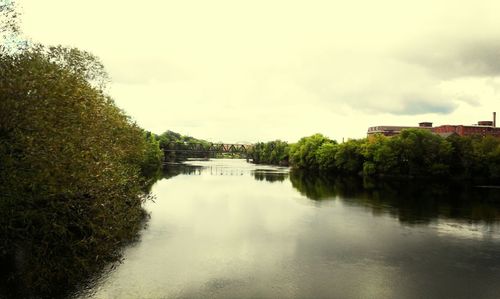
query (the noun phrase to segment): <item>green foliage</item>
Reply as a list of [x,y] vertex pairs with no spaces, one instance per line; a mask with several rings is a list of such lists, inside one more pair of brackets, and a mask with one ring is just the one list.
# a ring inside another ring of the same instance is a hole
[[433,134],[429,130],[411,129],[407,129],[393,139],[388,139],[392,142],[396,142],[399,146],[400,160],[402,168],[403,174],[407,174],[412,176],[431,175],[444,175],[448,174],[448,165],[451,157],[452,147],[449,142],[437,135]]
[[369,161],[365,161],[363,164],[363,175],[366,176],[371,176],[376,174],[376,166],[374,162]]
[[367,161],[372,161],[375,169],[375,173],[386,174],[400,174],[400,151],[397,142],[392,141],[384,136],[379,136],[376,140],[368,141],[366,146],[364,155]]
[[500,150],[500,139],[490,136],[482,138],[477,138],[472,140],[473,155],[476,159],[474,173],[480,176],[489,176],[499,178],[500,174],[498,170],[500,167],[500,162],[499,158]]
[[[339,144],[320,134],[305,137],[289,147],[290,164],[293,168],[343,174],[358,174],[366,176],[442,177],[451,176],[465,178],[477,177],[486,178],[500,178],[500,139],[489,136],[485,137],[477,136],[467,137],[451,136],[446,139],[434,134],[427,130],[417,129],[408,129],[402,131],[399,135],[388,137],[377,135],[357,140],[352,140]],[[257,143],[254,148],[253,156],[257,163],[277,164],[272,158],[271,143]]]
[[466,177],[469,177],[478,172],[480,162],[475,152],[474,147],[474,143],[473,138],[468,137],[464,138],[457,135],[454,135],[447,138],[447,140],[451,145],[453,150],[451,155],[450,172],[456,174],[460,174]]
[[346,142],[341,144],[340,144],[337,151],[335,155],[335,163],[337,168],[339,172],[354,174],[360,173],[362,171],[363,163],[363,157],[362,153],[363,145],[363,140],[350,140]]
[[54,63],[63,68],[75,76],[86,81],[102,91],[106,86],[109,80],[109,76],[105,70],[104,66],[96,56],[88,52],[80,50],[76,48],[68,48],[60,46],[53,46],[48,48],[45,54],[49,59],[49,61]]
[[[59,268],[52,284],[73,283],[67,280],[71,273],[80,272],[80,278],[104,266],[108,261],[117,261],[119,245],[133,238],[141,227],[145,214],[141,205],[148,197],[144,190],[151,181],[144,176],[162,163],[158,143],[152,135],[148,136],[125,115],[102,90],[101,78],[106,78],[99,62],[93,55],[74,49],[36,47],[14,53],[0,51],[0,196],[0,256],[23,253],[25,266],[36,260],[43,260],[46,267],[34,268],[19,268],[22,275],[30,291],[48,292],[46,279],[56,264],[64,264],[63,257],[69,259],[74,258],[76,265]],[[42,295],[27,294],[27,297],[51,297],[48,293]]]
[[500,146],[497,145],[488,155],[488,164],[489,176],[492,177],[496,178],[500,178]]
[[319,169],[319,165],[317,159],[316,153],[319,148],[325,143],[332,143],[333,141],[324,136],[320,134],[315,134],[308,137],[301,138],[297,143],[292,145],[289,152],[291,165],[292,165],[298,168],[307,169]]
[[210,142],[200,139],[199,139],[189,136],[184,135],[168,130],[167,131],[161,134],[162,135],[157,135],[156,138],[159,142],[161,148],[166,147],[169,143],[186,144],[186,145],[191,144],[201,144],[208,145]]
[[339,146],[335,141],[330,142],[326,142],[321,145],[318,149],[316,153],[316,159],[320,170],[324,171],[328,171],[332,172],[337,171],[337,167],[335,163],[335,157],[337,153]]
[[[170,145],[175,144],[175,148],[180,149],[185,148],[189,148],[190,145],[197,144],[201,144],[206,147],[209,147],[210,142],[200,139],[195,138],[190,136],[182,135],[172,131],[168,130],[162,134],[155,136],[159,143],[160,149],[166,148]],[[182,161],[187,158],[185,154],[178,152],[169,152],[165,154],[165,160],[172,161]],[[201,158],[207,158],[206,153],[191,153],[190,158],[198,157]]]
[[156,139],[155,135],[150,132],[144,132],[143,134],[146,141],[146,145],[144,151],[143,157],[143,161],[140,163],[141,167],[141,173],[143,177],[149,178],[154,181],[157,177],[161,176],[161,170],[164,157],[164,154],[160,147],[160,142]]
[[284,165],[288,165],[289,153],[289,145],[285,142],[280,140],[276,140],[265,143],[261,142],[253,145],[250,150],[249,155],[252,159],[254,163],[259,164]]

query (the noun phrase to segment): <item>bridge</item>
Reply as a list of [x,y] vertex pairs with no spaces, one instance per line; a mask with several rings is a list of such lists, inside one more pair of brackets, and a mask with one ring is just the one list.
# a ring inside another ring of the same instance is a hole
[[249,151],[253,146],[250,144],[236,144],[214,143],[194,143],[174,142],[170,142],[163,146],[162,149],[165,155],[165,160],[169,160],[173,157],[179,157],[186,158],[190,157],[194,158],[203,157],[207,158],[216,156],[216,154],[230,154],[232,155],[237,154],[242,155],[248,158]]

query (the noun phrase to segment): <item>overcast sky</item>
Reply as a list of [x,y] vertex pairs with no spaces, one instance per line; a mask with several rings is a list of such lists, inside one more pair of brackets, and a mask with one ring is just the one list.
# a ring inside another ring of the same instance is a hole
[[250,142],[280,139],[293,142],[304,136],[318,132],[335,139],[365,137],[368,126],[381,125],[414,125],[421,121],[430,121],[436,124],[471,124],[481,120],[490,120],[493,111],[500,111],[500,1],[379,0],[375,1],[293,1],[183,0],[171,1],[21,0],[23,32],[37,42],[78,47],[93,53],[101,58],[112,78],[110,92],[117,104],[141,126],[156,133],[171,130],[214,141],[237,142]]

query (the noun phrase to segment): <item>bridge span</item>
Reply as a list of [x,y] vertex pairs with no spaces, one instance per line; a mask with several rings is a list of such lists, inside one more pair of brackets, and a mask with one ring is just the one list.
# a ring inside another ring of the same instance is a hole
[[216,154],[238,154],[243,156],[248,159],[249,152],[253,145],[249,144],[237,144],[215,143],[194,143],[174,142],[170,142],[163,146],[162,149],[165,155],[165,160],[171,160],[172,156],[174,157],[193,158],[205,157],[207,158],[216,156]]

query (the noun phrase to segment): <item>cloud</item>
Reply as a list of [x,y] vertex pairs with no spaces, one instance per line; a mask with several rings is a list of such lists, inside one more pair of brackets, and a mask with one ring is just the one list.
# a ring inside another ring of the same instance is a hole
[[322,56],[316,56],[294,72],[289,70],[287,73],[310,94],[315,96],[314,103],[328,108],[335,112],[343,107],[361,113],[403,115],[440,114],[448,114],[453,112],[461,102],[470,100],[464,95],[459,96],[441,86],[442,82],[429,74],[423,67],[383,55],[373,55],[369,52],[347,53],[338,53],[333,52]]
[[138,57],[130,59],[110,59],[106,66],[113,82],[122,84],[145,84],[156,81],[157,82],[165,82],[180,81],[189,79],[189,75],[178,66],[171,62],[166,61],[160,57],[144,57],[146,58]]
[[500,76],[500,40],[499,35],[477,39],[473,38],[469,39],[463,39],[463,37],[451,40],[446,38],[437,40],[433,42],[428,42],[418,47],[403,50],[401,54],[402,59],[410,63],[422,66],[428,70],[430,75],[443,79],[449,79],[465,77],[489,77]]
[[423,91],[418,91],[414,90],[405,92],[401,91],[394,92],[377,90],[372,92],[365,90],[361,92],[346,94],[342,96],[338,96],[339,100],[332,106],[332,109],[339,104],[345,103],[345,105],[360,113],[373,114],[408,115],[437,114],[448,114],[453,112],[459,105],[460,99],[447,98],[442,94]]
[[431,113],[440,114],[448,114],[454,111],[458,107],[457,103],[450,101],[447,102],[431,96],[425,95],[411,94],[413,95],[408,95],[403,99],[401,107],[392,110],[391,112],[395,114],[401,114],[414,115]]
[[[382,0],[373,2],[359,1],[260,1],[244,2],[227,0],[201,1],[148,1],[144,3],[90,0],[83,2],[25,0],[24,27],[26,34],[43,43],[75,46],[89,51],[100,57],[112,77],[112,94],[117,104],[147,129],[158,132],[170,129],[213,140],[256,140],[279,138],[293,141],[307,134],[322,132],[337,138],[364,135],[366,127],[380,122],[398,124],[412,123],[421,118],[431,119],[435,116],[458,123],[474,120],[490,113],[498,103],[500,70],[500,20],[497,16],[500,2],[492,0],[462,2],[425,0],[417,1]],[[344,122],[351,120],[351,126],[345,126]]]

